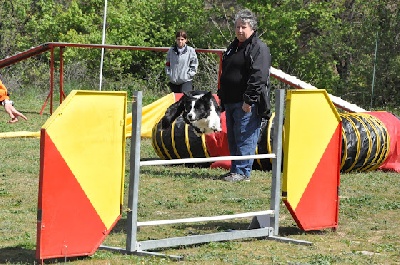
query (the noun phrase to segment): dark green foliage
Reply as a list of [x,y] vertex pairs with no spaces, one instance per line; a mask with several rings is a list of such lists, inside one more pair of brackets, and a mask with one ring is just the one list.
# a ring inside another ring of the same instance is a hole
[[[203,1],[197,0],[108,0],[106,32],[106,44],[155,47],[170,47],[174,42],[174,31],[185,28],[189,36],[189,44],[197,48],[225,48],[234,37],[233,16],[239,8],[246,7],[254,11],[259,19],[259,35],[271,47],[273,66],[306,82],[367,109],[398,111],[400,83],[399,73],[400,69],[400,8],[397,0],[369,1],[314,1],[286,0],[276,1],[240,0],[236,1],[210,0]],[[64,1],[4,0],[0,6],[0,59],[48,42],[62,42],[100,44],[102,39],[104,0],[80,0]],[[105,50],[103,72],[103,88],[107,90],[126,90],[130,92],[137,90],[154,90],[162,94],[168,91],[164,69],[165,53],[154,52],[119,50]],[[67,48],[63,55],[65,63],[64,76],[65,86],[74,89],[96,89],[99,83],[100,49],[87,49]],[[45,53],[11,67],[0,70],[11,90],[27,87],[34,87],[44,92],[48,91],[48,65],[50,54]],[[201,54],[199,73],[195,81],[195,88],[216,90],[218,78],[218,57]],[[282,82],[272,82],[275,88],[286,87]],[[60,55],[55,51],[56,60]],[[375,45],[378,51],[375,58]]]

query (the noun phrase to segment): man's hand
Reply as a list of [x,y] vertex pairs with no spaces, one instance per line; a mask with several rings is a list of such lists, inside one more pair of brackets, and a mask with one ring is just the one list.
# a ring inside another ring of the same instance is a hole
[[250,112],[251,112],[251,105],[248,104],[244,102],[243,101],[242,110],[247,113]]

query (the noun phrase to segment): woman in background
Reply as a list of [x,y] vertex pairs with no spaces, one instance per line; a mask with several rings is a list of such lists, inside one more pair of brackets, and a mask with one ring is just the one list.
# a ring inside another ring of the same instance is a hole
[[198,61],[197,56],[195,51],[192,47],[187,45],[187,33],[182,30],[175,33],[175,40],[176,44],[169,49],[167,53],[166,60],[166,65],[165,69],[166,73],[169,78],[169,85],[172,92],[177,93],[181,93],[185,91],[189,91],[193,89],[193,85],[192,82],[193,78],[197,72],[198,65]]

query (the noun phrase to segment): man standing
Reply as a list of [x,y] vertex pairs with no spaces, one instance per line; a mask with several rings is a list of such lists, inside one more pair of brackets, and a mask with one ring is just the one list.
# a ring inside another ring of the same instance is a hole
[[[220,88],[218,92],[222,109],[226,111],[226,119],[228,143],[231,156],[237,156],[254,155],[259,137],[262,118],[268,116],[270,112],[269,83],[269,74],[271,63],[271,54],[268,46],[257,37],[257,21],[255,16],[249,9],[245,9],[238,12],[235,17],[235,33],[236,37],[228,47],[223,57],[222,68],[222,72],[220,80]],[[234,182],[239,181],[249,181],[254,160],[254,159],[247,160],[235,160],[231,162],[230,172],[221,177],[226,181]]]

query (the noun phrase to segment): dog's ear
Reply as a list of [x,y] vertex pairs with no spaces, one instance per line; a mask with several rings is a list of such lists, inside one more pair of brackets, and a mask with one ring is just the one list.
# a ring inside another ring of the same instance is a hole
[[212,92],[210,91],[206,93],[202,96],[202,98],[207,99],[211,99],[212,97]]
[[161,125],[162,129],[168,129],[171,125],[179,116],[183,112],[184,108],[182,97],[180,100],[172,104],[166,111],[162,119],[161,120]]
[[208,99],[212,102],[212,106],[213,104],[219,116],[222,111],[222,106],[219,105],[219,104],[211,92],[210,90],[209,95],[210,98]]

